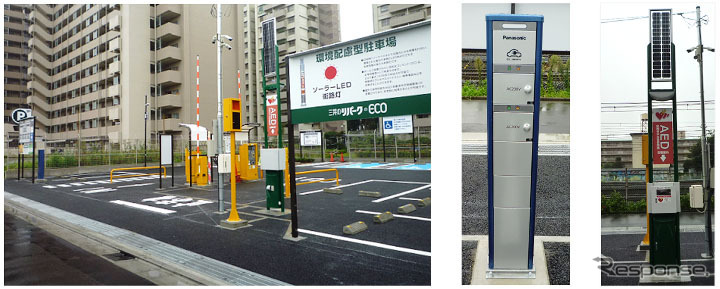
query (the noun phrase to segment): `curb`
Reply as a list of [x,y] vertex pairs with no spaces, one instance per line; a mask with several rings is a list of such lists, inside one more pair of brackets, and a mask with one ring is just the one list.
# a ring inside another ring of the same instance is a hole
[[[24,219],[35,225],[41,220],[63,228],[86,238],[115,249],[132,255],[136,258],[152,264],[178,275],[203,285],[272,285],[276,286],[291,285],[211,258],[206,257],[154,239],[77,215],[6,192],[4,193],[5,211]],[[185,260],[171,260],[172,257]],[[157,253],[162,249],[162,254]]]

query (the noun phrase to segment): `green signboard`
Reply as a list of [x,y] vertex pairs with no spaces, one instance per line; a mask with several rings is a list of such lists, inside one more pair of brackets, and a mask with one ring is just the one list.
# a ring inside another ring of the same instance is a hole
[[431,80],[430,66],[431,56],[430,22],[429,21],[375,34],[366,37],[319,48],[289,56],[288,90],[290,95],[292,120],[293,124],[302,123],[385,117],[392,116],[431,113]]

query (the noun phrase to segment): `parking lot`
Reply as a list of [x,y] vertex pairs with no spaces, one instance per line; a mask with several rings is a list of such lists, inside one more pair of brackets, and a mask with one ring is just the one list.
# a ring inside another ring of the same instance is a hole
[[[10,179],[5,181],[5,191],[88,218],[121,228],[272,278],[295,285],[347,285],[351,284],[374,285],[430,285],[430,234],[431,206],[420,207],[408,214],[397,214],[398,207],[430,196],[430,165],[394,164],[323,163],[298,166],[296,170],[301,171],[338,167],[342,194],[324,193],[322,188],[335,187],[334,181],[297,186],[299,235],[307,239],[297,242],[282,239],[290,225],[289,198],[285,204],[287,215],[263,215],[265,207],[264,180],[240,183],[237,187],[238,214],[252,225],[236,230],[229,230],[218,227],[220,221],[227,218],[227,213],[217,214],[218,209],[216,184],[202,187],[185,185],[182,168],[175,168],[174,188],[171,184],[171,170],[163,181],[163,189],[158,189],[158,176],[143,176],[115,179],[110,184],[108,173],[67,176],[49,179],[44,183],[33,184],[26,180],[19,181]],[[362,220],[368,225],[368,229],[355,235],[343,235],[343,226]],[[394,213],[395,219],[384,224],[373,224],[373,215],[387,211]],[[333,172],[297,176],[298,182],[334,176]],[[230,187],[226,182],[224,191],[225,209],[230,209]],[[374,198],[357,195],[361,190],[381,192],[381,197]]]

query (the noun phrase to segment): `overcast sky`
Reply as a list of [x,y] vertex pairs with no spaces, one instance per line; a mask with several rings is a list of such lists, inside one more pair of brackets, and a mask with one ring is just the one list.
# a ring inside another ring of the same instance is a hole
[[[629,132],[640,132],[641,120],[641,113],[648,111],[645,104],[632,108],[633,112],[606,112],[613,109],[605,107],[607,103],[647,102],[647,56],[646,49],[649,42],[649,21],[646,17],[640,19],[600,24],[601,32],[601,101],[604,107],[601,114],[603,139],[629,139]],[[687,19],[677,15],[672,17],[673,27],[672,35],[676,50],[676,77],[677,101],[699,101],[699,70],[698,63],[686,49],[697,45],[697,29],[692,20],[696,18],[695,6],[701,5],[701,16],[706,16],[707,24],[702,26],[703,45],[716,47],[715,37],[716,33],[715,5],[711,3],[696,3],[672,5],[664,4],[637,4],[607,3],[601,5],[601,19],[607,19],[644,16],[649,15],[649,9],[671,8],[673,13],[684,12],[692,12],[684,15]],[[706,117],[709,129],[714,129],[714,104],[707,104],[708,100],[715,101],[715,53],[705,51],[704,56],[704,66]],[[678,106],[678,130],[685,130],[688,137],[696,137],[700,135],[700,105],[687,107]],[[653,107],[659,107],[662,103],[654,102]]]
[[358,1],[359,3],[339,4],[340,19],[341,41],[346,41],[369,35],[373,33],[373,17],[372,4],[365,3],[362,1]]

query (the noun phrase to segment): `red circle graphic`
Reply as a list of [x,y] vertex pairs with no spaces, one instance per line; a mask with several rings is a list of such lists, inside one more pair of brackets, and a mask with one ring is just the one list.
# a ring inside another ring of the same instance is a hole
[[334,66],[330,66],[326,68],[325,73],[325,77],[330,80],[334,78],[337,74],[337,70]]

